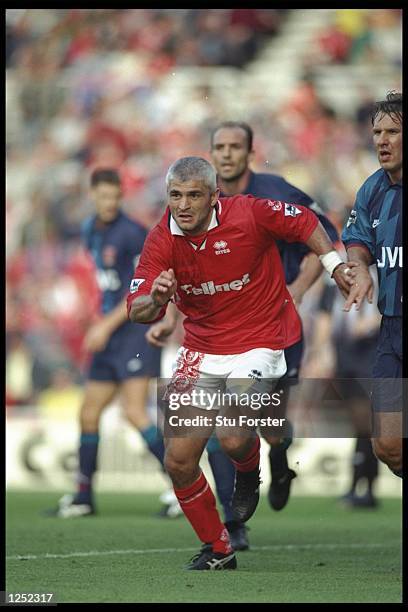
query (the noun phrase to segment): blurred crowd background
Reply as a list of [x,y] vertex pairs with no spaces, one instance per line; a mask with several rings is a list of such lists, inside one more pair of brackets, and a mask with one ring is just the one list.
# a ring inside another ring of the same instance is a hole
[[[220,121],[234,119],[246,121],[254,128],[255,171],[278,173],[311,195],[341,230],[361,183],[379,167],[371,142],[370,105],[392,89],[401,90],[402,56],[402,10],[392,9],[6,9],[6,150],[7,154],[6,227],[6,404],[11,412],[35,404],[69,410],[79,401],[87,356],[80,348],[84,332],[97,313],[99,298],[91,263],[80,244],[80,222],[92,211],[88,191],[90,173],[96,166],[119,168],[124,186],[124,209],[149,228],[160,218],[164,205],[164,178],[169,164],[183,155],[209,156],[209,130]],[[331,376],[335,368],[331,359],[323,359],[323,349],[333,356],[332,318],[318,318],[325,285],[323,280],[317,283],[301,307],[309,348],[304,373],[311,376]],[[370,314],[367,334],[374,333]],[[323,322],[325,341],[319,341]],[[360,323],[358,334],[366,333]]]

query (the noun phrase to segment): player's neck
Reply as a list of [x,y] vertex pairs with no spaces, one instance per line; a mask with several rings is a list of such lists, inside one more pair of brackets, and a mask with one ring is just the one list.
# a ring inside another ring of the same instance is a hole
[[218,177],[218,186],[221,190],[222,194],[226,196],[232,196],[238,194],[244,193],[249,185],[251,171],[248,167],[243,174],[235,179],[228,181],[223,180],[221,177]]
[[402,168],[397,171],[392,173],[391,172],[387,172],[389,178],[391,183],[395,184],[396,183],[402,182],[402,178],[403,172]]
[[110,226],[118,219],[119,215],[119,212],[114,218],[108,221],[103,220],[100,216],[97,215],[96,222],[97,227],[100,229],[104,229]]

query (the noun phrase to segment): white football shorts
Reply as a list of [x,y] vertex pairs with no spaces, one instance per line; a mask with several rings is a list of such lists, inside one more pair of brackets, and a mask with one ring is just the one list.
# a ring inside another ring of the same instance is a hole
[[254,395],[272,393],[277,382],[286,372],[287,368],[284,354],[284,350],[274,350],[267,348],[255,348],[243,353],[230,355],[219,355],[202,353],[188,349],[182,346],[178,351],[173,366],[173,375],[168,387],[167,393],[191,394],[191,406],[209,410],[218,410],[223,400],[222,393],[229,399],[235,394],[243,401],[246,395],[250,396]]

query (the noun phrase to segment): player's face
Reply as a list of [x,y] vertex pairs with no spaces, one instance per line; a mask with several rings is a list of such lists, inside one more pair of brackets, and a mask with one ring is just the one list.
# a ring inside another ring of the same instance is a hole
[[92,197],[94,201],[98,218],[105,223],[110,223],[115,220],[119,211],[122,193],[119,186],[106,182],[102,182],[92,188]]
[[373,137],[375,146],[377,151],[377,155],[381,166],[390,176],[393,181],[401,180],[402,176],[402,124],[393,117],[385,114],[376,116],[373,126]]
[[221,128],[214,134],[211,152],[212,161],[220,178],[224,181],[234,181],[241,177],[246,170],[253,156],[252,152],[248,150],[247,133],[241,128]]
[[199,180],[192,180],[184,182],[179,182],[175,180],[170,182],[167,192],[168,203],[172,216],[181,230],[187,234],[196,235],[206,231],[211,220],[212,212],[219,196],[219,188],[213,194],[203,181]]

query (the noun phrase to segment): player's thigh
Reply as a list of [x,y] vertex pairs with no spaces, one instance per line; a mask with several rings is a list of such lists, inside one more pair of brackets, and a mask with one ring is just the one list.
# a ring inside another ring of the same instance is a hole
[[[253,419],[266,419],[271,425],[263,429],[263,435],[280,438],[284,435],[284,412],[281,406],[281,399],[278,386],[279,381],[285,374],[287,369],[284,351],[260,348],[248,351],[238,356],[235,365],[227,379],[226,384],[227,392],[235,392],[239,399],[235,412],[237,417],[241,417],[240,422],[253,422]],[[228,406],[224,406],[224,415],[233,417],[233,410]],[[238,437],[248,437],[248,433],[244,425],[239,432]],[[231,438],[236,438],[237,432],[231,431]],[[231,439],[229,445],[233,447],[233,440]]]
[[402,438],[403,416],[402,412],[388,412],[374,412],[373,417],[374,433],[373,438],[389,439],[393,439]]
[[98,422],[102,412],[114,398],[118,389],[117,383],[113,381],[88,380],[85,385],[84,392],[84,396],[81,408],[80,415],[81,422],[83,426],[89,425],[93,425]]
[[[394,321],[384,317],[381,324],[380,336],[373,366],[372,397],[372,404],[374,413],[387,413],[402,412],[403,381],[402,378],[402,331],[396,326]],[[392,420],[384,417],[384,425]]]

